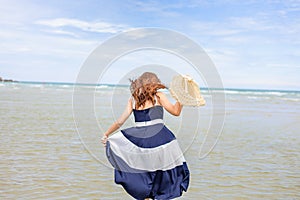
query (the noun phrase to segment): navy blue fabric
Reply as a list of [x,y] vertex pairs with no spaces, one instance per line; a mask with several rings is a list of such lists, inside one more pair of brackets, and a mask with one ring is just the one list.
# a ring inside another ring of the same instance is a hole
[[163,107],[161,106],[153,106],[153,107],[146,109],[142,110],[138,110],[134,109],[133,112],[135,118],[135,122],[139,122],[150,121],[156,119],[163,119]]
[[178,166],[170,170],[164,171],[159,170],[155,172],[135,173],[125,172],[123,171],[115,170],[115,183],[121,184],[128,194],[129,194],[136,199],[140,200],[144,200],[145,198],[160,199],[165,199],[163,200],[172,199],[181,196],[183,191],[187,191],[189,183],[189,171],[187,166],[184,161],[183,165]]
[[145,127],[134,127],[122,130],[121,131],[125,137],[137,146],[139,147],[146,148],[153,148],[170,142],[176,138],[174,135],[165,125],[161,124],[155,124],[157,125],[153,125]]

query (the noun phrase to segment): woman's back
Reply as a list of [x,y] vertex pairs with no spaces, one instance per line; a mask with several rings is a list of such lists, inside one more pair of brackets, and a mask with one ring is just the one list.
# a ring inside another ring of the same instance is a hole
[[138,110],[134,109],[133,112],[135,120],[135,122],[143,122],[150,121],[158,119],[163,119],[163,112],[164,114],[163,107],[158,105],[146,109],[140,110]]

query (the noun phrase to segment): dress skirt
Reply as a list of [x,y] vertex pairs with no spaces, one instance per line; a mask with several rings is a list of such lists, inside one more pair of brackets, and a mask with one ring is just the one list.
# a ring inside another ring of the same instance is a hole
[[187,191],[189,183],[189,170],[182,152],[174,135],[163,123],[160,118],[144,122],[137,122],[135,127],[124,129],[116,133],[109,137],[106,148],[106,154],[109,161],[114,168],[115,183],[122,185],[126,192],[136,199],[141,200],[146,198],[159,199],[172,199],[181,196],[183,191]]

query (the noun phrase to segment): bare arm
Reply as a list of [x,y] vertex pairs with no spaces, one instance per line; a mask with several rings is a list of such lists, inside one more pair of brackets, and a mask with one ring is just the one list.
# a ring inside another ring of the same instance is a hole
[[182,110],[183,105],[181,105],[178,101],[174,104],[171,103],[168,99],[164,93],[158,92],[155,94],[159,97],[158,99],[159,103],[171,114],[175,116],[179,116]]
[[110,134],[114,132],[121,127],[128,118],[132,112],[132,101],[131,97],[128,101],[127,105],[122,115],[112,124],[104,134],[104,137],[108,137]]

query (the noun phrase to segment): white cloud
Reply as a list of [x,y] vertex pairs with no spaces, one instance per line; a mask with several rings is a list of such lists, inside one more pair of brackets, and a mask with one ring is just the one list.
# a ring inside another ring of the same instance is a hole
[[117,33],[126,29],[128,29],[128,26],[120,24],[115,24],[104,22],[99,22],[101,21],[96,22],[92,22],[75,19],[67,18],[55,18],[57,19],[39,20],[34,23],[36,24],[43,25],[53,27],[53,28],[68,27],[78,28],[78,29],[89,32],[106,33]]
[[60,35],[73,36],[71,37],[79,38],[80,36],[74,32],[61,30],[44,30],[45,33],[47,33]]
[[207,54],[211,57],[213,61],[216,65],[217,66],[222,68],[223,67],[232,67],[232,64],[236,62],[240,55],[235,51],[232,49],[230,49],[225,47],[221,49],[209,49],[211,48],[206,49]]
[[24,31],[17,31],[5,29],[1,31],[0,37],[5,39],[0,43],[0,52],[3,54],[13,54],[21,51],[23,52],[25,51],[30,52],[35,55],[43,55],[52,54],[56,52],[60,54],[61,56],[74,54],[77,51],[76,55],[81,54],[85,54],[84,52],[90,48],[95,46],[99,41],[92,39],[76,38],[72,38],[61,35],[48,35],[43,32]]

